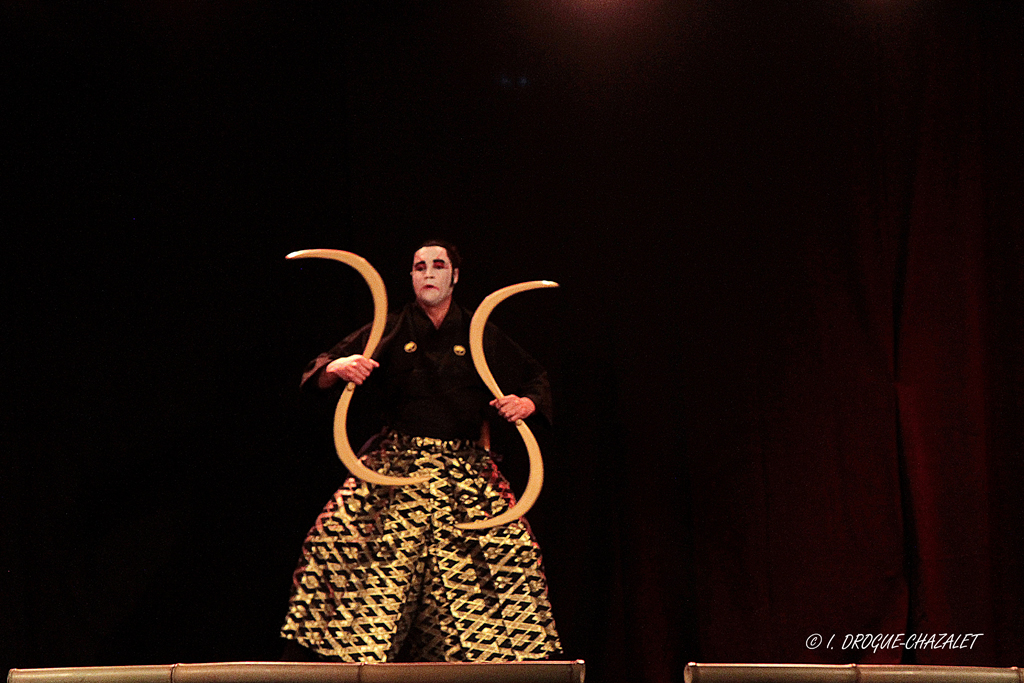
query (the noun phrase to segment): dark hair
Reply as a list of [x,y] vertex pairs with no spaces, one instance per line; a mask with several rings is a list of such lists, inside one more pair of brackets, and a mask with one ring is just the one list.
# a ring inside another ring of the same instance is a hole
[[441,247],[445,249],[452,266],[453,270],[461,268],[462,259],[457,247],[453,244],[444,240],[438,240],[433,239],[423,242],[417,250],[422,248],[434,246]]

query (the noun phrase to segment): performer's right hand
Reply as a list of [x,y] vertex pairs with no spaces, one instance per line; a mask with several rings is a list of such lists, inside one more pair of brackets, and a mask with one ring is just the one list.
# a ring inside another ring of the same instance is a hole
[[347,382],[352,382],[360,386],[375,368],[379,367],[379,363],[371,358],[367,358],[359,353],[346,357],[337,359],[326,365],[325,372],[335,375]]

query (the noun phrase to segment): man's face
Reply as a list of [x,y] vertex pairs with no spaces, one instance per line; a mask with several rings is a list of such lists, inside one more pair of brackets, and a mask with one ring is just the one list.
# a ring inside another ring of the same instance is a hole
[[417,301],[423,306],[434,307],[442,304],[451,297],[454,283],[458,281],[458,269],[453,270],[445,248],[437,246],[428,246],[420,249],[414,254],[412,270],[412,283]]

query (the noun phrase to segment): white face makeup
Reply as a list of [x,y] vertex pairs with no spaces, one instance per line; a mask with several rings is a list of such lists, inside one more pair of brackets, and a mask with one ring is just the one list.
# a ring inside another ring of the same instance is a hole
[[412,272],[412,283],[416,298],[419,304],[427,308],[433,308],[443,304],[451,297],[454,285],[458,280],[458,269],[453,270],[445,248],[437,246],[428,246],[420,249],[414,254]]

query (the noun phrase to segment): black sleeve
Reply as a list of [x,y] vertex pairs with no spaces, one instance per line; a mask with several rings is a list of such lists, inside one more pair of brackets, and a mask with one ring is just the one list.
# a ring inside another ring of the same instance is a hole
[[300,386],[303,390],[314,391],[321,391],[318,380],[326,365],[339,358],[362,352],[365,348],[371,326],[367,325],[348,336],[329,351],[320,354],[308,364],[302,376]]
[[537,414],[544,417],[550,425],[553,418],[553,407],[549,381],[545,369],[524,350],[496,327],[488,323],[485,330],[484,341],[484,348],[488,364],[501,390],[506,394],[513,394],[531,399],[536,406]]

